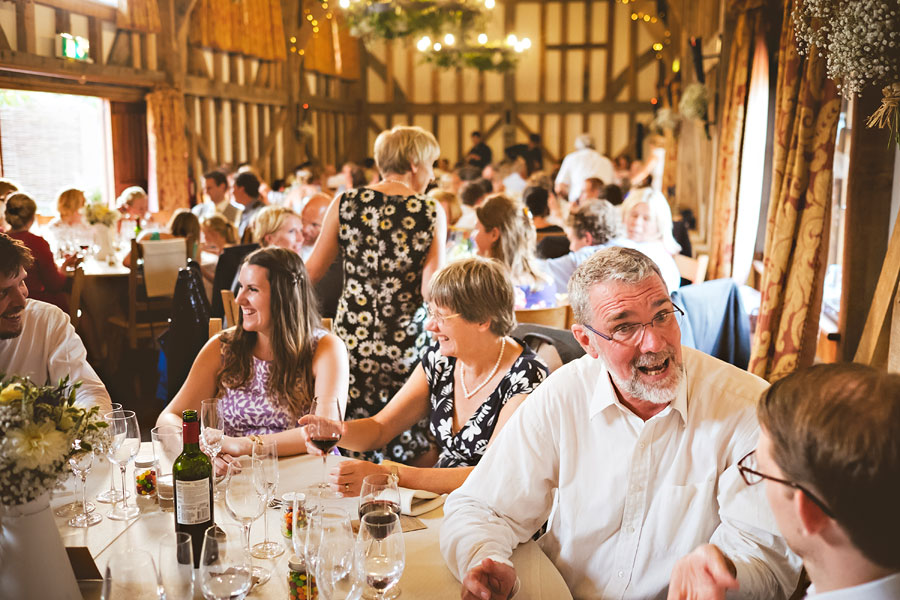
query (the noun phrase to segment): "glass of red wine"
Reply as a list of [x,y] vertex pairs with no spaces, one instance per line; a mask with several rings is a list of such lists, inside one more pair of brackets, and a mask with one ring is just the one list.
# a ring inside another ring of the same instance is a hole
[[327,480],[327,457],[341,439],[343,425],[340,404],[338,398],[315,398],[309,412],[310,418],[306,425],[306,433],[309,441],[317,448],[323,452],[323,473],[322,482],[319,487],[326,490],[329,486]]
[[363,593],[363,598],[372,598],[382,600],[399,596],[398,583],[405,567],[405,549],[398,515],[388,510],[374,510],[364,515],[360,523],[357,548],[359,568],[367,586]]
[[399,515],[401,511],[400,504],[400,496],[396,478],[386,473],[379,473],[366,476],[363,480],[360,493],[359,512],[360,521],[368,512],[379,511],[388,511]]

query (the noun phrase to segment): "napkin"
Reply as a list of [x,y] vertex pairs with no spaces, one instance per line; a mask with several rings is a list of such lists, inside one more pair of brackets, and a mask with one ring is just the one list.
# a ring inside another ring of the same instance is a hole
[[416,516],[429,512],[441,506],[444,502],[446,495],[441,495],[432,492],[399,487],[400,502],[401,512],[403,515]]

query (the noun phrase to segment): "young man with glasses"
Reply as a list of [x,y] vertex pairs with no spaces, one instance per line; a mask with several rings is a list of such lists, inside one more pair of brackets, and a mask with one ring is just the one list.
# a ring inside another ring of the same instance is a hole
[[680,344],[679,309],[673,305],[656,264],[637,250],[615,247],[599,251],[576,270],[568,289],[575,318],[572,333],[588,355],[559,368],[531,394],[464,484],[447,499],[440,546],[450,568],[463,581],[463,598],[508,599],[517,579],[510,557],[516,545],[528,540],[550,518],[549,530],[538,542],[559,570],[575,598],[665,598],[676,599],[725,597],[725,591],[738,589],[742,598],[786,598],[796,585],[801,564],[780,537],[761,491],[744,485],[736,462],[755,446],[759,429],[754,414],[755,403],[768,384],[753,375]]
[[776,382],[761,398],[757,409],[761,428],[758,447],[737,464],[747,486],[765,481],[765,491],[776,520],[789,546],[802,558],[812,583],[807,597],[824,600],[894,600],[900,597],[900,509],[900,375],[887,373],[860,364],[828,364],[794,373]]

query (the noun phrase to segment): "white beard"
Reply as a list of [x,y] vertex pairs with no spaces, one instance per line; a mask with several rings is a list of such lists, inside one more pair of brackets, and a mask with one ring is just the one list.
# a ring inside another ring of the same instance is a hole
[[[679,387],[684,376],[684,365],[680,362],[676,362],[675,350],[667,350],[662,352],[644,354],[630,364],[631,376],[629,380],[620,379],[613,370],[608,369],[611,378],[621,392],[631,397],[655,404],[667,404],[675,400]],[[650,384],[644,381],[638,366],[642,364],[652,364],[669,358],[670,363],[669,367],[670,372],[665,380],[657,383]]]

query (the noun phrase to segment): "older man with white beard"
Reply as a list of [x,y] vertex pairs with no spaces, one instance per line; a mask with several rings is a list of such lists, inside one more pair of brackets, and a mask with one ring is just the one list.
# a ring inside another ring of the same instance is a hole
[[515,546],[528,540],[549,520],[549,528],[539,543],[565,579],[575,598],[725,598],[726,589],[748,598],[785,599],[796,586],[800,565],[779,534],[763,494],[744,485],[736,465],[755,445],[759,431],[754,407],[767,382],[700,352],[680,347],[679,308],[673,305],[656,264],[637,250],[614,247],[599,251],[577,269],[569,283],[569,293],[576,321],[571,330],[588,355],[557,370],[526,400],[465,482],[446,502],[440,545],[449,567],[463,583],[462,598],[505,599],[515,595],[516,573],[509,559]]

